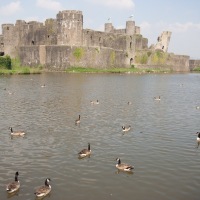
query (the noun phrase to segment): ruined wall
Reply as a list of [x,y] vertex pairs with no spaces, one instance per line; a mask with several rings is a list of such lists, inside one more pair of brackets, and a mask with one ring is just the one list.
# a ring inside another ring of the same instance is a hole
[[55,45],[45,46],[41,45],[39,46],[21,46],[19,55],[21,61],[23,65],[36,66],[45,62],[44,66],[50,70],[58,70],[58,71],[66,69],[73,66],[90,67],[96,68],[123,67],[129,67],[129,60],[126,55],[125,52],[111,49],[109,48],[104,48],[100,49],[93,47],[88,47],[90,48],[78,46],[67,46],[63,45],[61,46]]
[[200,60],[196,60],[192,59],[193,60],[189,60],[189,62],[190,70],[194,70],[196,68],[200,68]]
[[56,19],[55,19],[49,18],[51,19],[47,19],[45,22],[46,33],[47,35],[45,44],[48,45],[56,45],[57,43],[57,23]]
[[164,31],[157,39],[157,44],[156,44],[154,49],[157,50],[163,50],[165,52],[169,51],[168,50],[168,48],[171,36],[171,32],[167,31]]
[[81,11],[75,11],[71,10],[69,11],[63,11],[58,13],[56,17],[57,19],[57,44],[60,45],[82,45],[82,39],[83,21],[83,16]]
[[135,49],[138,50],[147,49],[148,47],[148,39],[147,38],[143,38],[142,35],[135,35]]
[[148,50],[144,50],[136,51],[135,58],[135,63],[133,64],[139,68],[154,68],[167,69],[179,72],[186,72],[190,71],[189,60],[189,56],[177,55],[170,53],[164,52],[161,50],[152,51],[147,49]]
[[19,49],[19,55],[18,53],[22,66],[29,66],[33,67],[34,66],[38,66],[40,63],[41,65],[40,60],[40,56],[39,51],[40,53],[39,48],[41,46],[36,45],[32,46],[28,45],[29,46],[20,46]]

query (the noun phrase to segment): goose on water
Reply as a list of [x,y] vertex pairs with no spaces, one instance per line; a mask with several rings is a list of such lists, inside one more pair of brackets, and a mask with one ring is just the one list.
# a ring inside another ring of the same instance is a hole
[[45,180],[45,185],[40,186],[35,190],[34,194],[35,194],[37,198],[42,198],[48,195],[51,191],[51,187],[49,183],[51,180],[52,179],[48,178]]
[[134,168],[134,166],[124,163],[121,163],[121,162],[120,158],[115,159],[117,160],[116,168],[120,170],[127,171],[132,171]]
[[15,181],[10,183],[6,186],[6,190],[8,193],[12,193],[17,191],[17,189],[18,191],[20,187],[20,183],[18,179],[18,174],[19,176],[18,170],[15,174]]
[[88,149],[84,149],[82,150],[78,153],[79,157],[79,158],[83,158],[90,155],[91,154],[90,143],[88,143]]
[[24,136],[25,134],[25,132],[21,131],[13,131],[13,129],[14,128],[10,127],[11,132],[11,136]]

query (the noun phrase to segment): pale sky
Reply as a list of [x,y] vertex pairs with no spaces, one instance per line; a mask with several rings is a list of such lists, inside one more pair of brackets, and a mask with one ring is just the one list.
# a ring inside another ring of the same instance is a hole
[[[14,23],[19,19],[27,21],[35,20],[43,23],[48,18],[56,18],[56,14],[60,11],[65,10],[80,10],[83,12],[84,28],[103,31],[104,29],[104,23],[108,21],[109,16],[115,28],[125,28],[126,22],[132,14],[136,24],[136,25],[141,27],[141,34],[148,39],[148,46],[156,43],[158,37],[162,31],[172,31],[171,39],[168,51],[180,55],[189,55],[191,58],[200,59],[200,0],[0,0],[0,24],[9,23]],[[0,32],[1,34],[1,27]]]

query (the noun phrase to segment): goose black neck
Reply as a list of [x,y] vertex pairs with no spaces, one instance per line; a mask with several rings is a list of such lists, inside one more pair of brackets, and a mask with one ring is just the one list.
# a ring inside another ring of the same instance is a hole
[[16,173],[15,176],[15,181],[18,182],[18,173]]
[[90,144],[88,144],[88,150],[90,150]]
[[49,183],[47,179],[45,180],[45,184],[48,188],[49,187]]

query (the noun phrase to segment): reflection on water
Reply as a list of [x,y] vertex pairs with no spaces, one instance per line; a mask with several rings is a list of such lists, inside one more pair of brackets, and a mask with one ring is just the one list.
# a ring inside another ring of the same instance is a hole
[[[195,108],[200,105],[200,74],[162,74],[158,75],[152,74],[139,75],[129,74],[83,74],[46,73],[47,74],[24,76],[0,76],[0,132],[1,136],[0,145],[1,158],[0,173],[0,190],[1,200],[9,199],[5,190],[5,185],[13,179],[13,173],[19,170],[21,186],[19,193],[9,198],[24,200],[35,199],[34,192],[35,188],[43,182],[48,177],[52,179],[51,184],[52,188],[51,195],[45,198],[52,200],[75,199],[75,200],[110,199],[120,200],[127,198],[133,198],[143,200],[167,199],[198,200],[200,193],[198,188],[200,180],[198,175],[200,159],[199,143],[196,143],[196,133],[199,129],[200,110]],[[134,166],[133,173],[117,171],[115,166],[117,156]],[[92,152],[91,156],[83,159],[78,159],[78,153],[83,147],[87,147],[90,142]],[[23,130],[27,133],[25,137],[11,138],[9,127],[18,130]],[[130,131],[123,133],[122,126],[131,126]],[[75,120],[81,114],[81,123],[75,126]],[[90,103],[97,99],[101,102],[97,106]],[[159,95],[161,99],[158,102],[153,99]]]

